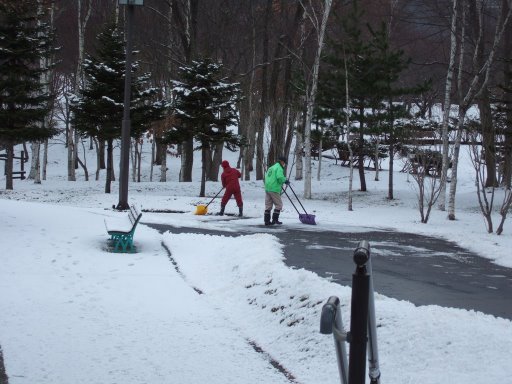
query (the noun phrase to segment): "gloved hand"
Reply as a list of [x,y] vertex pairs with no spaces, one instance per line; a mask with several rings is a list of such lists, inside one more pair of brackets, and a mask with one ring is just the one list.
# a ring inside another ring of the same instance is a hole
[[289,179],[288,181],[287,179],[284,183],[284,184],[289,185],[290,183]]

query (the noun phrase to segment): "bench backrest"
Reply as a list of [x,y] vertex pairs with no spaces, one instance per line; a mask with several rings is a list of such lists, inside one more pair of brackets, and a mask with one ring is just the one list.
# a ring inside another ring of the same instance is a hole
[[132,205],[130,207],[128,215],[131,223],[132,223],[132,227],[131,231],[135,231],[134,230],[138,223],[142,215],[142,213],[139,213],[136,208],[136,207]]

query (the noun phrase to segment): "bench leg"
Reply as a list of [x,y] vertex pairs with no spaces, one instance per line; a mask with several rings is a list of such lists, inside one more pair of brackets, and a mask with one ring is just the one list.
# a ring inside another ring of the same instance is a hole
[[129,235],[120,235],[115,243],[114,252],[120,252],[125,253],[129,251],[133,251],[133,236]]
[[133,233],[122,234],[120,233],[118,234],[112,234],[109,240],[113,247],[113,252],[118,253],[126,253],[134,251],[133,240]]

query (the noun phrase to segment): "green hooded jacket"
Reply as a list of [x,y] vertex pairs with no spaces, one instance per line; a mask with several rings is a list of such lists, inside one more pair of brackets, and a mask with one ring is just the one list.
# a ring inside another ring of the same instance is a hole
[[265,175],[265,192],[273,192],[280,193],[282,188],[283,183],[287,180],[284,173],[284,169],[278,161],[277,163],[270,167],[267,171]]

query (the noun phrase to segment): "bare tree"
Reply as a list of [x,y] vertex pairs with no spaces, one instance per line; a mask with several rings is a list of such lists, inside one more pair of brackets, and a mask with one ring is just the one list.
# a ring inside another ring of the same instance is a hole
[[350,119],[351,117],[351,111],[349,93],[349,82],[348,69],[346,56],[344,51],[344,61],[345,83],[345,97],[346,103],[345,107],[346,111],[346,125],[347,145],[349,153],[349,181],[348,196],[347,207],[348,211],[353,211],[353,187],[354,161],[354,156],[350,140],[349,140],[351,129],[350,131],[351,123]]
[[445,91],[443,107],[442,132],[442,168],[440,182],[439,209],[443,211],[446,209],[446,190],[448,167],[450,162],[449,155],[449,129],[448,131],[451,106],[451,94],[453,82],[455,62],[455,58],[457,47],[457,38],[456,34],[457,22],[457,14],[458,4],[457,0],[453,0],[452,5],[450,36],[450,49],[449,62],[445,84]]
[[311,199],[311,124],[318,83],[318,76],[321,56],[326,27],[332,4],[332,0],[324,0],[321,16],[321,21],[319,21],[318,16],[313,7],[307,7],[302,0],[301,4],[314,27],[316,31],[316,35],[317,47],[313,65],[311,77],[307,83],[306,100],[306,120],[304,130],[305,171],[304,184],[304,198]]
[[512,206],[512,192],[511,188],[505,188],[504,191],[504,196],[500,210],[500,213],[501,219],[497,229],[496,228],[496,233],[497,235],[501,235],[503,231],[504,222],[505,222],[507,215],[509,211]]
[[[504,88],[503,100],[506,107],[506,122],[504,130],[504,141],[503,139],[504,151],[503,177],[501,180],[501,185],[509,190],[512,185],[512,23],[509,22],[504,36],[503,54],[504,58],[503,80],[504,84],[503,88]],[[508,12],[509,7],[508,0],[503,0],[503,11]]]
[[442,156],[440,152],[428,149],[423,149],[416,145],[414,150],[408,157],[409,166],[412,171],[413,178],[416,183],[416,189],[418,200],[418,207],[422,223],[427,223],[429,219],[431,211],[439,196],[440,190],[438,175],[436,171],[441,169],[442,161]]
[[456,136],[454,147],[452,163],[452,177],[450,187],[448,210],[448,220],[455,220],[455,203],[457,180],[458,162],[463,129],[467,111],[475,99],[485,88],[488,82],[490,73],[498,45],[500,41],[511,14],[510,8],[507,13],[499,12],[500,17],[496,24],[493,43],[486,61],[480,66],[477,59],[478,45],[483,43],[483,38],[484,28],[482,18],[482,9],[477,8],[479,24],[479,34],[474,52],[472,65],[473,69],[473,76],[465,94],[462,88],[462,78],[465,49],[465,29],[466,23],[467,7],[464,7],[462,14],[462,31],[459,66],[458,82],[459,100],[458,104],[459,106]]
[[[32,156],[30,171],[27,179],[33,179],[35,184],[41,184],[41,164],[40,153],[41,143],[36,141],[31,144]],[[42,74],[40,80],[45,93],[49,93],[51,88],[50,84],[54,74],[54,68],[49,69],[52,59],[49,55],[40,56],[39,63],[40,68],[46,69]],[[44,9],[45,5],[43,0],[37,0],[38,14],[38,24],[41,26],[45,17],[47,10]],[[49,5],[48,16],[48,20],[46,21],[52,30],[54,26],[54,18],[55,2],[51,1]],[[45,126],[53,125],[52,121],[53,109],[52,112],[45,116],[44,120],[41,124]],[[43,34],[42,30],[39,34]],[[50,103],[54,104],[51,100]]]
[[[85,54],[85,31],[92,12],[92,0],[77,0],[78,11],[77,12],[78,44],[78,57],[75,74],[75,83],[74,88],[76,94],[83,84],[83,66]],[[76,176],[75,171],[77,159],[78,147],[77,149],[79,138],[78,133],[74,130],[72,125],[69,125],[68,144],[67,142],[68,150],[68,181],[76,181]]]
[[479,143],[479,135],[473,132],[471,135],[471,143],[469,147],[471,161],[475,170],[477,194],[479,205],[480,208],[485,220],[487,232],[492,234],[493,230],[493,226],[492,215],[495,192],[495,187],[493,186],[487,189],[485,185],[487,169],[485,165],[485,158],[482,158],[482,154],[481,147]]

